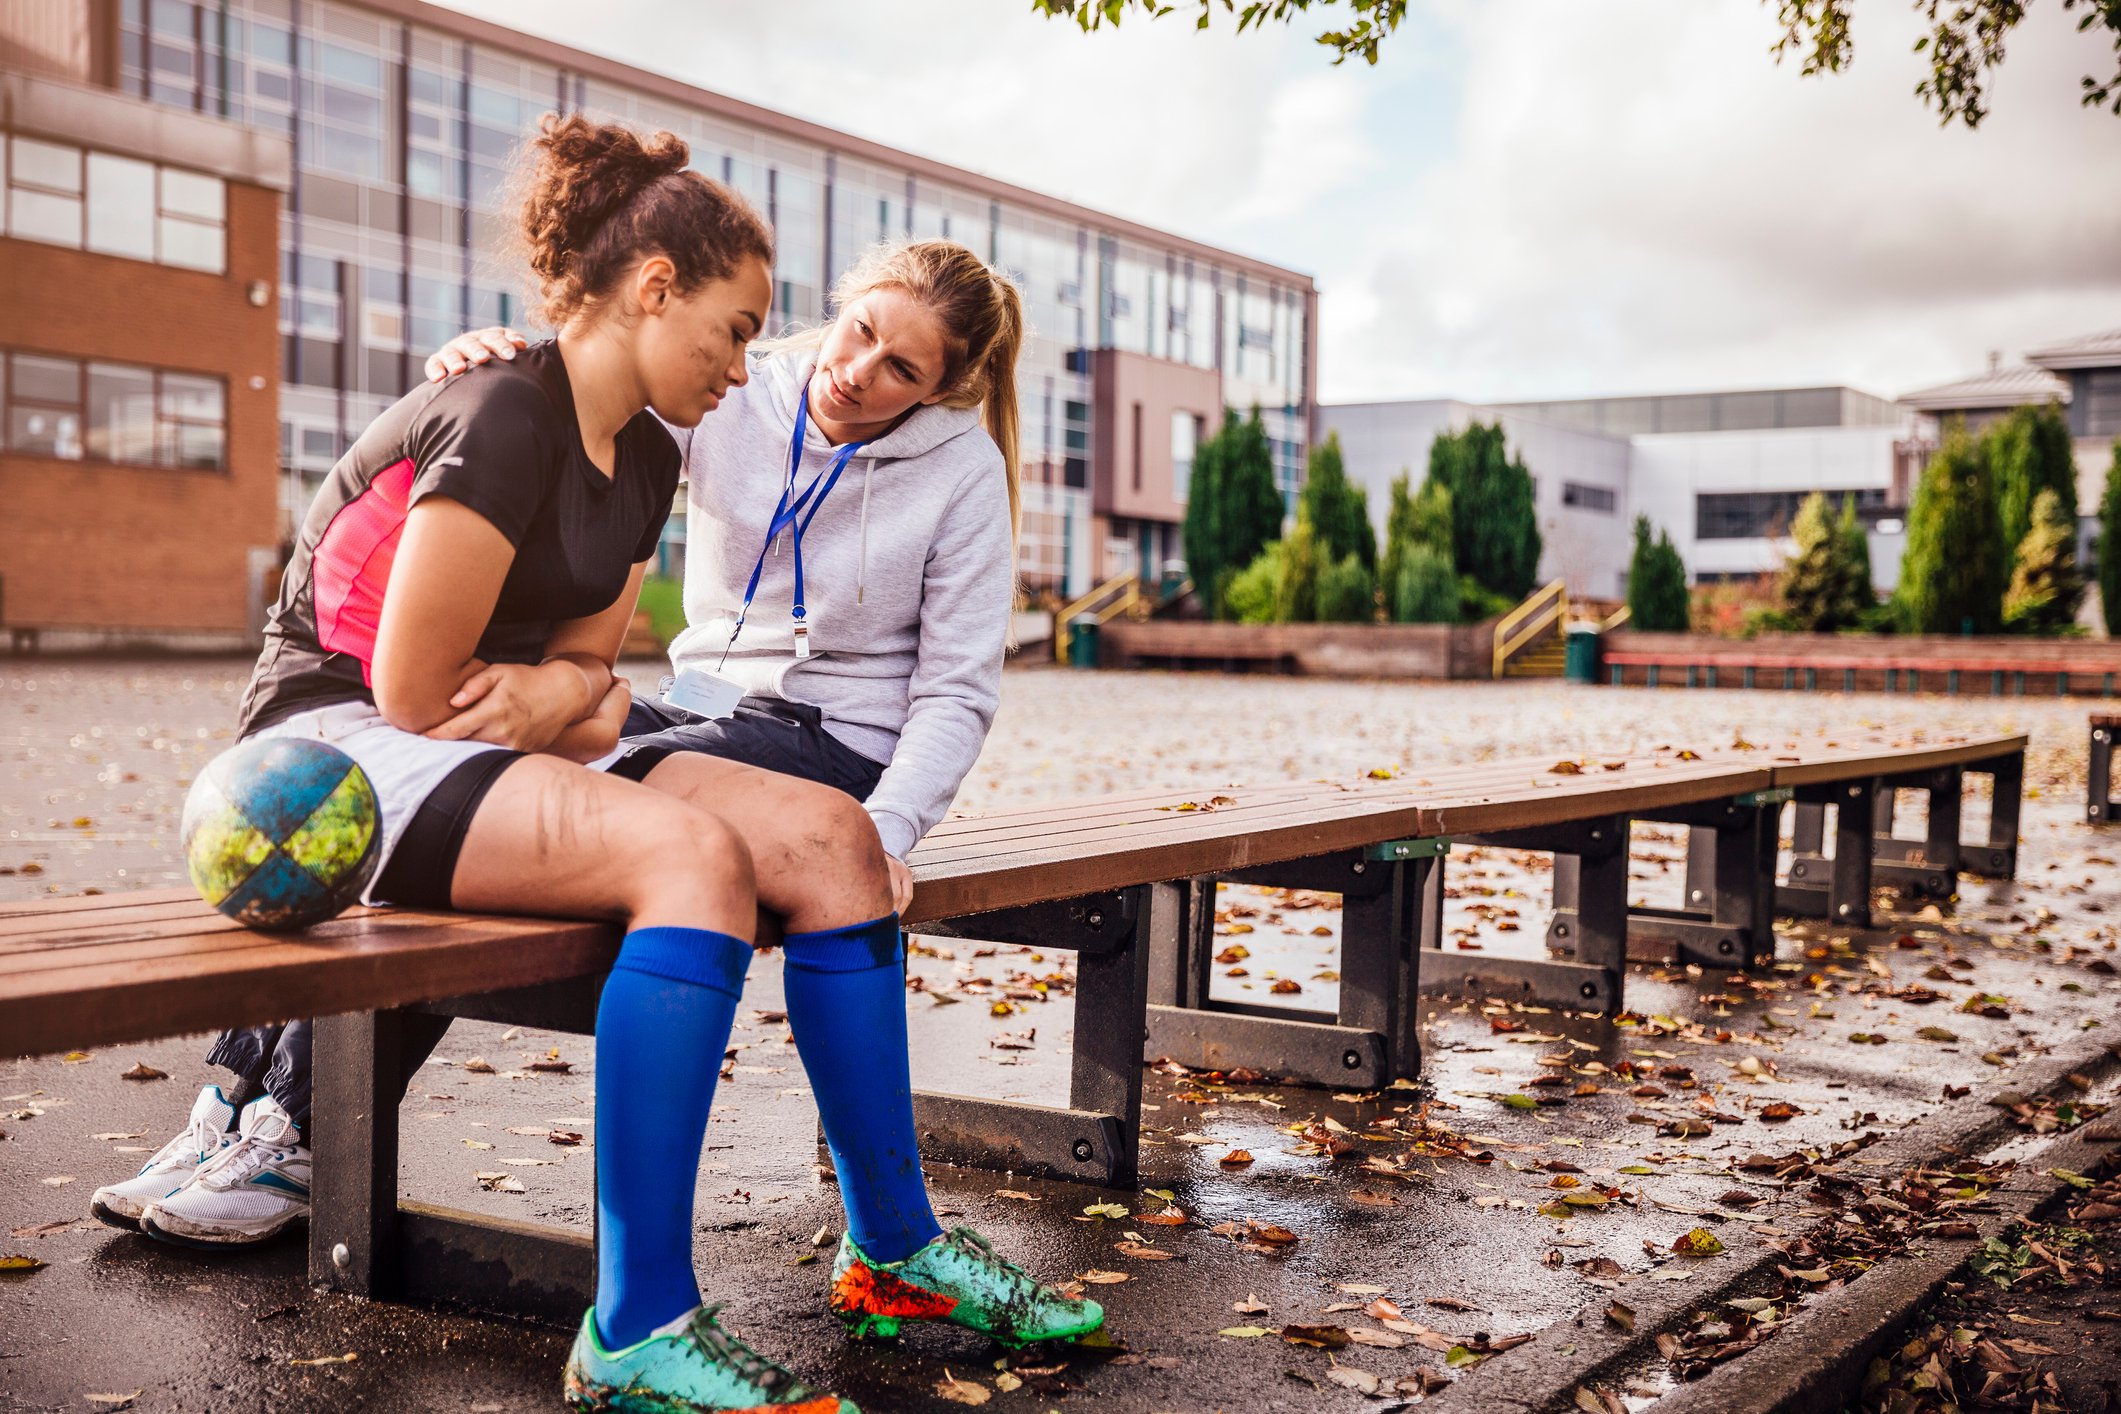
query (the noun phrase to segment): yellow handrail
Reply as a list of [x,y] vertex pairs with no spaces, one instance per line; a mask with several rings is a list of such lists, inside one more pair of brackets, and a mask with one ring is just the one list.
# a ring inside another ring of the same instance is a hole
[[1612,631],[1627,622],[1631,617],[1631,606],[1623,605],[1599,625],[1601,633]]
[[1138,581],[1131,581],[1127,590],[1101,609],[1093,611],[1093,622],[1101,626],[1124,613],[1128,613],[1144,600]]
[[1498,679],[1504,677],[1507,663],[1518,651],[1538,637],[1551,625],[1565,618],[1567,610],[1566,580],[1557,579],[1535,592],[1496,624],[1493,642],[1493,676]]
[[1114,577],[1067,604],[1056,612],[1054,620],[1054,644],[1057,661],[1065,666],[1068,660],[1068,625],[1071,619],[1091,605],[1137,582],[1133,574],[1126,573]]

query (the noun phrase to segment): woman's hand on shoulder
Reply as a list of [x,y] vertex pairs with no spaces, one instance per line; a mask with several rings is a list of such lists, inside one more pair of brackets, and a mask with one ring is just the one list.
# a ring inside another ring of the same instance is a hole
[[504,326],[493,326],[457,336],[426,360],[425,373],[428,382],[438,382],[496,358],[512,361],[517,350],[527,347],[528,341],[522,334]]

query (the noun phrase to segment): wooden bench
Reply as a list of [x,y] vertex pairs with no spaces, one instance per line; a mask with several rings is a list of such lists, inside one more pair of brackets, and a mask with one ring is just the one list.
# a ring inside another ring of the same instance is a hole
[[[1630,934],[1655,927],[1748,932],[1741,962],[1772,947],[1774,848],[1785,793],[1864,824],[1855,844],[1839,829],[1831,898],[1867,901],[1876,784],[1922,771],[1934,803],[1947,788],[1936,771],[1995,769],[1999,806],[2023,737],[1967,743],[1661,755],[1561,769],[1550,759],[1481,763],[1346,785],[1317,782],[1199,792],[1146,792],[945,821],[914,853],[917,893],[905,921],[915,930],[1078,953],[1070,1102],[1059,1108],[919,1092],[915,1112],[928,1158],[1111,1185],[1132,1184],[1140,1131],[1142,1059],[1164,1053],[1193,1066],[1258,1068],[1312,1083],[1371,1088],[1420,1072],[1419,993],[1425,988],[1615,1012],[1622,1007]],[[317,1283],[360,1294],[448,1300],[567,1321],[588,1298],[594,1258],[588,1236],[399,1200],[397,1126],[407,1029],[426,1013],[588,1033],[618,936],[607,924],[391,911],[359,911],[296,936],[252,934],[207,909],[185,890],[0,905],[0,1032],[12,1052],[31,1054],[313,1014],[317,1016],[311,1274]],[[1223,880],[1339,892],[1344,909],[1338,1015],[1210,1001],[1215,885]],[[1554,854],[1553,957],[1443,955],[1443,862],[1454,840]],[[1674,819],[1706,834],[1703,907],[1657,915],[1627,908],[1628,835],[1632,820]],[[1827,797],[1854,782],[1861,795]]]
[[1686,687],[1779,686],[1784,690],[1818,690],[1823,677],[1831,685],[1838,674],[1840,690],[1854,692],[1863,676],[1878,678],[1884,692],[1921,692],[1925,680],[1935,685],[1941,678],[1944,693],[1958,695],[1967,677],[1987,677],[1990,696],[2025,695],[2031,682],[2052,682],[2055,695],[2070,696],[2076,679],[2098,679],[2098,695],[2114,696],[2117,672],[2115,664],[2095,660],[2050,662],[2017,658],[1941,655],[1890,657],[1823,653],[1806,655],[1624,650],[1601,653],[1611,685],[1626,685],[1628,667],[1643,669],[1643,686],[1659,687],[1665,670],[1684,670]]
[[2112,766],[2114,737],[2117,730],[2121,730],[2121,714],[2094,713],[2089,716],[2089,761],[2087,819],[2094,824],[2108,823],[2112,818]]

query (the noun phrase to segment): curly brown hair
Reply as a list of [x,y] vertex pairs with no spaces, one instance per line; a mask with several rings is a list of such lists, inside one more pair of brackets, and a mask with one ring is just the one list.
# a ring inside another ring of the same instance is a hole
[[595,122],[581,114],[547,113],[527,146],[518,171],[521,194],[519,245],[539,285],[533,318],[555,328],[607,299],[629,270],[647,256],[662,254],[676,266],[676,287],[681,294],[732,274],[746,256],[771,264],[775,255],[772,233],[758,214],[735,192],[687,167],[689,147],[667,130],[645,136],[624,125]]

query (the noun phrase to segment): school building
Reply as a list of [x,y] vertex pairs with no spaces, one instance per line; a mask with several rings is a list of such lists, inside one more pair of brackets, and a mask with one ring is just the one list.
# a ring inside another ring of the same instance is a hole
[[[154,112],[286,154],[267,308],[278,357],[243,371],[266,379],[277,400],[277,450],[259,454],[276,473],[279,525],[290,529],[317,482],[364,425],[416,382],[424,355],[462,329],[524,319],[521,277],[499,254],[512,224],[501,189],[513,152],[546,110],[578,110],[677,133],[691,145],[696,167],[742,191],[776,230],[775,324],[818,322],[830,283],[876,241],[941,236],[965,242],[1022,283],[1033,331],[1019,370],[1025,511],[1022,574],[1031,587],[1069,594],[1128,571],[1152,578],[1183,557],[1178,533],[1192,448],[1228,408],[1261,408],[1287,496],[1299,488],[1315,410],[1317,290],[1310,276],[755,106],[667,77],[413,0],[12,0],[0,10],[0,68],[105,97],[114,108]],[[230,358],[234,347],[177,318],[159,336]],[[131,316],[83,333],[130,339],[155,322]],[[683,555],[680,517],[665,546],[673,571]],[[34,217],[8,243],[49,241]],[[51,193],[30,183],[29,210]]]

